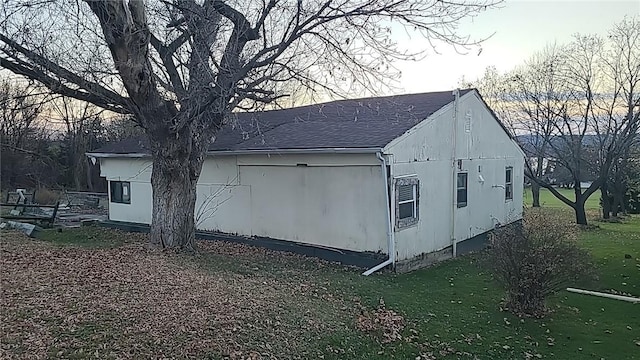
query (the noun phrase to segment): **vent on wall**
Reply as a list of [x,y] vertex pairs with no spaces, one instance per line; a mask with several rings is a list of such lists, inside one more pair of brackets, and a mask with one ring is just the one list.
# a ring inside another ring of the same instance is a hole
[[472,110],[468,109],[465,115],[464,131],[468,133],[471,132],[472,113]]

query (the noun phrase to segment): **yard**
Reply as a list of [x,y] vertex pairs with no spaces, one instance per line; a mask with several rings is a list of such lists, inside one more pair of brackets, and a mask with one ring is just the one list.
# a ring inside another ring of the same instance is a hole
[[[480,265],[479,256],[468,256],[405,275],[386,273],[363,278],[358,270],[302,257],[220,242],[200,242],[201,253],[194,257],[162,252],[145,247],[145,236],[95,228],[47,232],[42,240],[32,240],[15,233],[2,233],[0,320],[0,358],[201,358],[262,359],[287,358],[362,359],[446,359],[581,358],[630,359],[640,357],[640,307],[620,301],[560,292],[549,301],[553,312],[546,320],[520,319],[500,310],[501,291]],[[613,290],[640,297],[640,217],[631,218],[622,223],[596,223],[600,227],[582,232],[581,244],[592,252],[599,267],[599,282],[579,285],[594,290]],[[375,328],[376,320],[387,324],[387,331]]]
[[[569,207],[553,195],[549,190],[542,188],[540,191],[540,203],[542,207],[557,208],[561,208],[570,211]],[[600,206],[600,191],[595,191],[587,200],[585,204],[585,208],[594,212],[598,210]],[[575,197],[573,189],[557,188],[560,193],[569,199],[573,201]],[[530,188],[525,188],[524,195],[524,202],[529,206],[532,202],[532,196]]]

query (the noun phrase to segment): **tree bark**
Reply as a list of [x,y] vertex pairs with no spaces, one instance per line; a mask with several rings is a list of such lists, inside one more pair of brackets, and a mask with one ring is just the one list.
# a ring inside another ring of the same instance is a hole
[[586,214],[585,205],[586,200],[583,196],[579,180],[576,180],[574,184],[575,199],[576,199],[573,207],[575,212],[576,218],[576,223],[579,225],[588,225]]
[[626,191],[626,187],[623,181],[620,169],[616,169],[614,177],[614,181],[612,195],[612,214],[615,218],[620,213],[624,214],[625,210],[624,199]]
[[536,207],[540,207],[540,185],[534,181],[533,181],[531,185],[531,189],[533,202],[532,206],[535,208]]
[[95,192],[95,190],[93,182],[93,173],[92,168],[93,166],[89,163],[89,159],[85,157],[85,159],[83,159],[85,163],[85,167],[86,173],[85,172],[86,177],[87,189],[91,192]]
[[193,137],[184,133],[179,136],[167,137],[159,141],[151,140],[156,146],[152,146],[153,164],[151,180],[152,188],[152,219],[150,235],[152,243],[163,248],[174,248],[192,252],[196,250],[194,217],[197,188],[197,182],[200,175],[205,154],[204,147],[195,142],[201,137],[197,136]]
[[574,210],[576,215],[576,223],[579,225],[588,225],[586,214],[585,205],[584,201],[575,204]]
[[86,171],[84,167],[85,167],[85,160],[80,156],[84,156],[84,153],[81,153],[77,150],[75,150],[73,155],[72,164],[72,173],[74,184],[76,191],[80,191],[85,190],[85,187],[83,181],[86,177],[84,175]]
[[603,219],[608,219],[610,218],[611,210],[611,205],[610,198],[607,185],[605,180],[601,186],[600,189],[601,195],[602,213]]

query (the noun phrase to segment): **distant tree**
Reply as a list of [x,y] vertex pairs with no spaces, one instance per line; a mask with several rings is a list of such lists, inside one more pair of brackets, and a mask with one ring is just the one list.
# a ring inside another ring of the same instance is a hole
[[623,181],[626,186],[626,192],[624,198],[622,211],[625,211],[632,214],[640,214],[640,144],[637,144],[633,149],[628,159],[627,165],[624,167]]
[[34,142],[46,136],[40,125],[40,116],[45,107],[45,100],[42,96],[42,89],[27,83],[4,77],[0,80],[0,146],[1,180],[3,187],[13,187],[26,185],[25,178],[30,172],[27,166],[32,162],[24,160],[33,158],[38,163],[44,160],[39,158],[39,154],[33,150]]
[[64,159],[60,162],[65,164],[64,168],[66,173],[64,183],[71,186],[77,190],[85,190],[92,186],[91,180],[90,165],[85,153],[95,147],[98,139],[102,134],[102,114],[103,110],[87,102],[81,102],[68,97],[59,97],[49,103],[50,113],[62,122],[62,140],[64,148]]
[[[609,193],[607,182],[614,170],[625,166],[629,148],[638,137],[640,105],[639,86],[640,82],[640,22],[637,17],[624,20],[613,28],[606,40],[596,36],[577,35],[572,42],[564,45],[554,45],[535,55],[521,67],[499,77],[496,83],[494,74],[490,79],[494,89],[498,89],[494,99],[498,99],[521,146],[528,155],[524,174],[531,180],[535,207],[539,205],[539,187],[547,188],[553,195],[574,209],[577,224],[587,224],[585,202],[597,189]],[[553,178],[561,174],[568,176],[574,190],[573,200],[555,190]],[[586,180],[593,180],[585,190],[580,185]],[[621,187],[616,198],[620,199],[624,192]],[[487,84],[486,79],[481,79],[478,84]]]
[[[554,98],[551,94],[560,93],[561,82],[559,78],[558,68],[561,52],[560,46],[547,46],[547,48],[533,56],[522,65],[510,72],[501,75],[494,67],[487,68],[482,78],[467,85],[478,88],[489,105],[507,127],[526,154],[527,174],[539,178],[548,175],[555,165],[548,157],[550,148],[549,143],[555,132],[553,124],[555,118],[562,105],[562,99]],[[540,207],[540,185],[532,180],[531,185],[533,207]]]
[[144,131],[134,120],[130,115],[118,115],[108,118],[103,124],[104,133],[103,136],[103,141],[106,143],[113,142],[134,137],[141,137],[144,135]]
[[[640,141],[640,17],[625,19],[616,25],[609,33],[608,40],[609,46],[601,55],[602,70],[604,80],[610,90],[609,96],[604,96],[596,100],[594,104],[597,121],[595,122],[594,131],[599,141],[598,153],[610,155],[611,167],[608,174],[603,176],[601,183],[601,202],[603,206],[603,217],[617,216],[619,212],[626,212],[625,205],[625,196],[629,184],[626,177],[630,157],[634,152]],[[602,159],[605,163],[609,159]]]
[[3,2],[1,14],[11,14],[9,18],[0,19],[0,65],[15,73],[38,81],[54,92],[85,101],[114,112],[133,115],[149,139],[153,164],[152,178],[153,198],[151,241],[164,247],[193,249],[195,232],[194,217],[197,184],[207,149],[234,109],[250,109],[257,104],[272,103],[285,96],[283,84],[297,83],[308,89],[322,89],[330,93],[346,94],[356,88],[375,89],[394,72],[389,63],[395,59],[412,59],[415,55],[402,50],[392,40],[391,25],[395,23],[430,40],[460,46],[474,44],[468,37],[459,36],[455,31],[460,19],[477,14],[498,2],[493,0],[464,0],[453,2],[434,0],[389,0],[241,1],[206,0],[202,1],[87,1],[83,3],[15,1]]

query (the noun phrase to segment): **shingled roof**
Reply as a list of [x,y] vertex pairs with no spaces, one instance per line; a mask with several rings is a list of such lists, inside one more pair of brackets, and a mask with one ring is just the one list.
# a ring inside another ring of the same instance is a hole
[[[369,148],[381,148],[455,99],[452,91],[437,92],[334,101],[325,103],[285,109],[250,113],[235,113],[231,123],[219,132],[215,141],[209,148],[210,152],[225,151],[277,150],[344,148],[360,149]],[[91,152],[116,154],[149,153],[149,147],[145,139],[127,139],[103,147]],[[460,90],[460,96],[472,91],[472,89]]]

